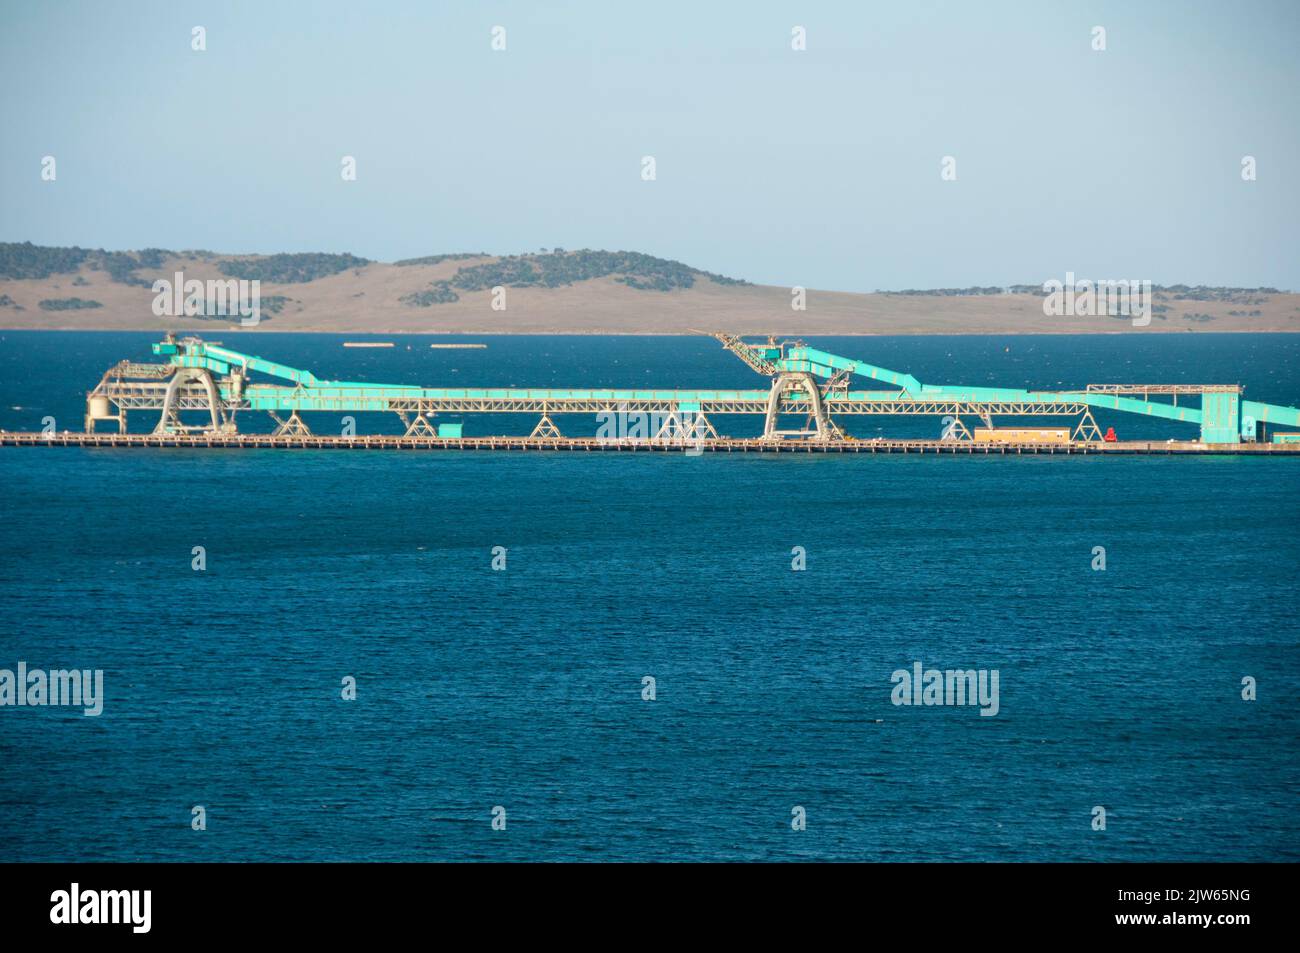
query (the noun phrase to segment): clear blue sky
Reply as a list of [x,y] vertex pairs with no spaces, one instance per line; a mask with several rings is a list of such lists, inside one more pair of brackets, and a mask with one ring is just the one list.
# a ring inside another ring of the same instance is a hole
[[[454,251],[520,252],[555,246],[638,250],[763,283],[849,290],[1034,282],[1065,276],[1300,288],[1300,2],[751,3],[23,2],[0,0],[0,240],[110,248],[203,248],[226,252],[343,251],[383,260]],[[40,181],[41,157],[57,157],[57,182]],[[806,26],[808,51],[791,52],[790,29]],[[1241,181],[1243,155],[1257,157],[1258,181]],[[657,181],[641,181],[641,156],[657,158]],[[506,26],[507,51],[490,50],[490,29]],[[207,28],[207,52],[190,50],[194,25]],[[357,157],[357,181],[340,178],[342,156]],[[944,155],[957,159],[957,182],[939,178]],[[1107,51],[1091,50],[1092,26],[1107,28]]]

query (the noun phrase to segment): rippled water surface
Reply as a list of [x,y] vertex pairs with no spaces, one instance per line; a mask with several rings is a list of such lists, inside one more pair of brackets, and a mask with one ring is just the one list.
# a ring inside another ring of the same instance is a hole
[[[1300,860],[1297,581],[1300,577],[1300,459],[796,457],[0,449],[0,668],[102,668],[106,698],[99,718],[57,708],[0,708],[0,859],[435,860],[483,859]],[[823,339],[821,346],[938,382],[1050,387],[1133,380],[1245,383],[1252,398],[1300,405],[1300,341],[1286,336]],[[763,386],[763,381],[706,338],[488,338],[486,351],[438,351],[405,336],[392,351],[344,351],[337,338],[265,334],[245,349],[331,377],[425,384]],[[119,358],[147,359],[148,335],[5,333],[0,341],[0,427],[37,430],[44,415],[79,430],[84,392]],[[892,672],[928,667],[999,670],[999,710],[892,705]],[[1122,436],[1191,435],[1177,425],[1114,417]],[[937,421],[855,422],[861,433],[930,431]],[[508,419],[467,418],[469,434],[519,428]],[[190,829],[192,806],[206,807],[207,831]],[[1258,679],[1258,701],[1241,700],[1244,676]],[[206,548],[207,571],[191,570],[193,546]],[[807,571],[791,571],[792,548],[807,550]],[[1096,805],[1109,812],[1106,831],[1090,829]],[[806,808],[807,830],[791,830],[793,807]],[[357,679],[356,701],[339,697],[346,675]],[[1091,569],[1095,546],[1106,547],[1106,572]],[[506,548],[506,571],[490,568],[495,546]],[[490,826],[495,805],[506,808],[506,831]],[[642,700],[644,676],[656,679],[656,700]]]

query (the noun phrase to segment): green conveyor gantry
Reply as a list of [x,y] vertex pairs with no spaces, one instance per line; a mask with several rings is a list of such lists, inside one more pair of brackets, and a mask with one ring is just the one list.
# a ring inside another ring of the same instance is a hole
[[[921,383],[915,376],[828,352],[799,341],[750,343],[732,335],[716,334],[720,343],[768,381],[762,389],[548,388],[447,388],[318,379],[313,373],[193,337],[165,339],[151,348],[164,364],[121,363],[110,369],[87,397],[86,430],[93,431],[96,421],[113,419],[125,433],[128,411],[160,410],[156,432],[235,431],[239,411],[266,412],[275,419],[278,433],[307,433],[301,412],[355,413],[388,412],[399,414],[410,435],[434,434],[429,419],[440,413],[540,413],[536,435],[558,435],[551,413],[649,413],[663,422],[659,435],[716,436],[709,414],[758,414],[764,417],[766,439],[852,440],[836,423],[837,417],[863,415],[931,415],[955,420],[954,437],[970,439],[961,416],[977,417],[991,427],[993,418],[1052,416],[1074,420],[1073,440],[1102,439],[1091,411],[1101,409],[1198,425],[1203,444],[1231,444],[1254,441],[1275,426],[1300,426],[1300,408],[1244,400],[1240,385],[1093,384],[1081,390],[1039,391],[1011,388]],[[207,419],[200,425],[182,423],[181,413],[203,411]],[[782,419],[803,417],[803,425],[783,430]]]

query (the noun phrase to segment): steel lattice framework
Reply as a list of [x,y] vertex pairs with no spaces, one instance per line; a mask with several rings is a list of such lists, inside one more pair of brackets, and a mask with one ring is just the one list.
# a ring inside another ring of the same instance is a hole
[[[273,416],[281,433],[307,433],[300,412],[388,412],[400,415],[410,436],[433,431],[427,419],[436,414],[527,413],[543,417],[534,433],[558,437],[552,414],[649,414],[669,418],[668,431],[715,435],[707,415],[763,415],[767,439],[798,437],[820,441],[851,440],[833,419],[846,416],[925,416],[953,418],[956,439],[971,439],[961,417],[978,417],[990,426],[993,417],[1073,417],[1075,440],[1101,438],[1091,410],[1102,408],[1201,425],[1202,443],[1233,443],[1253,439],[1258,425],[1300,425],[1300,410],[1244,400],[1240,385],[1093,384],[1082,390],[1049,391],[923,384],[913,376],[825,352],[796,341],[750,344],[733,335],[717,334],[718,340],[753,370],[771,379],[764,390],[570,388],[441,388],[320,380],[312,373],[190,337],[179,340],[169,336],[152,349],[167,362],[158,364],[123,361],[108,370],[87,397],[86,431],[94,432],[96,421],[115,420],[126,434],[128,412],[159,411],[156,433],[235,432],[240,412],[264,412]],[[180,413],[204,411],[210,419],[199,425],[182,424]],[[802,427],[782,429],[780,419],[787,416],[807,418]],[[854,377],[875,382],[876,390],[851,390]],[[1178,405],[1178,396],[1199,396],[1200,406]],[[1150,399],[1154,395],[1174,395],[1172,404]],[[274,378],[278,383],[253,382],[254,374]]]

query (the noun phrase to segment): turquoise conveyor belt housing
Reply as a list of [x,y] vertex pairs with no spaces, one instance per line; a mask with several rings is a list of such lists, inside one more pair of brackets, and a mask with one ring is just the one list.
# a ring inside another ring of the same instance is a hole
[[[823,351],[798,341],[750,343],[728,334],[715,334],[721,344],[767,380],[766,388],[752,389],[433,388],[409,385],[323,380],[306,371],[190,337],[177,339],[170,335],[152,349],[166,363],[146,364],[124,361],[110,369],[87,396],[86,433],[94,433],[98,421],[114,421],[125,435],[129,411],[158,412],[154,435],[235,434],[239,412],[267,412],[277,423],[273,436],[310,434],[299,413],[396,413],[406,426],[406,437],[460,438],[460,424],[432,426],[434,414],[535,413],[541,417],[530,438],[561,438],[551,413],[652,413],[659,429],[650,439],[720,440],[709,419],[710,414],[755,414],[764,417],[763,441],[830,443],[855,440],[836,423],[836,417],[863,415],[920,415],[952,418],[947,435],[956,441],[973,439],[962,417],[977,418],[993,433],[993,418],[1056,417],[1069,421],[1069,444],[1100,443],[1103,437],[1091,413],[1094,407],[1197,425],[1200,445],[1220,447],[1295,440],[1297,435],[1277,432],[1278,427],[1300,427],[1300,409],[1246,400],[1241,385],[1094,384],[1082,390],[1046,391],[920,383],[914,376]],[[198,411],[204,416],[200,423],[183,424],[181,413]],[[781,418],[802,418],[802,425],[783,430]],[[871,389],[852,389],[860,379]]]

